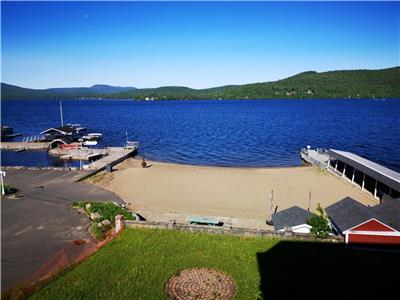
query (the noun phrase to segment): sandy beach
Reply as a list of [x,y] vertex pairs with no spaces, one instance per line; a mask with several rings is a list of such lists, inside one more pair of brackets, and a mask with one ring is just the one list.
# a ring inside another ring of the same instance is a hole
[[311,210],[314,211],[318,202],[324,208],[348,196],[366,205],[376,205],[377,201],[360,191],[349,183],[329,173],[312,167],[272,168],[238,168],[206,167],[153,162],[147,162],[150,167],[141,169],[140,160],[133,158],[118,165],[113,173],[108,173],[95,183],[114,193],[123,199],[132,210],[140,213],[152,212],[162,214],[186,214],[240,218],[256,220],[264,222],[269,215],[270,195],[272,188],[274,192],[274,201],[280,211],[295,205],[307,209],[308,205],[309,192],[312,192]]

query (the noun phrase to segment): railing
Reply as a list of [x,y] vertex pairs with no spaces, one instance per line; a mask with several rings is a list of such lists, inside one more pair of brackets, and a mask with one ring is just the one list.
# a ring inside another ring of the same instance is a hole
[[45,140],[45,136],[43,135],[34,135],[36,136],[32,136],[24,137],[22,141],[25,142],[32,142],[41,141]]

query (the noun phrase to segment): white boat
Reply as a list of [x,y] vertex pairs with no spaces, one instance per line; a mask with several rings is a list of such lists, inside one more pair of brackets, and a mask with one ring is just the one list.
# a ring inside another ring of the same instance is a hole
[[97,141],[93,140],[95,141],[89,140],[87,140],[83,142],[83,145],[88,146],[93,146],[97,145]]
[[91,141],[95,140],[93,141],[101,140],[102,138],[102,134],[100,133],[89,133],[85,135],[81,138],[84,140]]

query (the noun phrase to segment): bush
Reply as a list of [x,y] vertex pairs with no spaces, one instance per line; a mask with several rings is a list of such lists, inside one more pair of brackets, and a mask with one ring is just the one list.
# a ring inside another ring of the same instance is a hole
[[321,238],[325,238],[330,234],[331,230],[327,216],[325,212],[321,207],[319,203],[318,204],[316,211],[320,214],[318,215],[314,213],[313,213],[311,217],[307,220],[307,222],[311,227],[312,225],[311,231],[316,237]]
[[[92,213],[98,213],[101,217],[92,221],[91,230],[92,235],[98,240],[104,239],[106,237],[107,233],[115,224],[115,215],[123,215],[125,220],[134,220],[132,213],[125,209],[111,202],[105,202],[83,201],[73,202],[72,207],[84,209],[88,216]],[[107,225],[97,226],[104,220],[108,220],[112,223],[108,227]],[[88,203],[91,206],[87,206]]]

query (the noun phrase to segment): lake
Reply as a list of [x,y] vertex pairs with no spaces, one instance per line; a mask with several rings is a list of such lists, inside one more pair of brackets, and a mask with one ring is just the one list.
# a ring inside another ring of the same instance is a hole
[[[314,148],[330,148],[352,152],[379,163],[396,171],[400,171],[400,100],[249,100],[153,101],[107,100],[62,100],[64,123],[78,123],[88,128],[88,132],[103,132],[103,139],[98,146],[121,146],[125,144],[127,131],[129,140],[135,140],[140,142],[139,154],[151,160],[198,165],[245,167],[266,167],[299,166],[301,162],[298,154],[300,149],[309,145]],[[47,128],[60,126],[59,102],[48,100],[27,100],[25,101],[2,101],[2,124],[14,127],[14,131],[29,135],[36,135]],[[18,153],[2,151],[2,165],[59,165],[60,161],[47,158],[46,152],[22,152]]]

